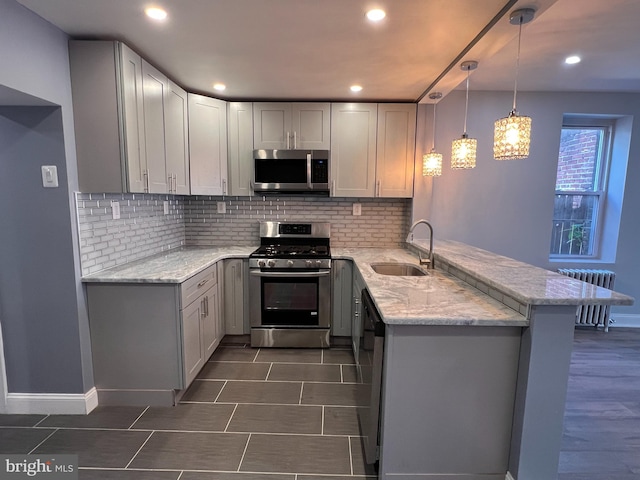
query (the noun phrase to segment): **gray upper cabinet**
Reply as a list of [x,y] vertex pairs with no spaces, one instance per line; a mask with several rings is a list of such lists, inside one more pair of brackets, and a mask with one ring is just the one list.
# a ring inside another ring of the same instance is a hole
[[168,78],[147,62],[142,60],[143,107],[145,135],[144,135],[146,158],[148,190],[151,193],[169,193],[169,185],[166,166],[165,147],[165,124],[164,120],[165,106],[168,96]]
[[188,93],[189,128],[189,146],[191,195],[227,195],[227,107],[224,101],[200,95]]
[[228,154],[229,194],[237,196],[251,196],[254,163],[253,154],[253,104],[250,102],[230,102],[228,105]]
[[188,158],[186,147],[186,94],[176,85],[171,83],[167,77],[122,43],[109,41],[74,41],[70,42],[70,61],[79,183],[82,192],[189,193],[185,188],[188,175]]
[[69,42],[71,77],[79,183],[80,190],[84,192],[129,192],[144,193],[147,189],[146,143],[144,139],[143,83],[142,58],[122,43],[109,41],[73,41]]
[[331,107],[331,196],[346,197],[375,197],[376,163],[376,147],[377,105],[372,103],[333,103]]
[[379,104],[377,116],[377,144],[376,167],[377,188],[376,197],[410,198],[413,196],[416,119],[416,104]]
[[415,143],[416,105],[410,104],[333,103],[332,107],[331,134],[331,162],[332,196],[343,197],[379,197],[410,198],[413,194]]
[[264,102],[253,104],[254,116],[254,140],[253,144],[255,149],[330,149],[330,114],[331,108],[329,103],[280,103]]
[[169,193],[184,195],[188,195],[190,191],[188,138],[188,104],[187,93],[169,79],[168,86],[168,93],[165,108],[165,140],[167,177],[169,184]]

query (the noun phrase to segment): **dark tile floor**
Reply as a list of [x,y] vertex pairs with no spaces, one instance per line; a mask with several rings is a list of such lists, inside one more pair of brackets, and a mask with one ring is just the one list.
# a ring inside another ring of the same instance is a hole
[[176,407],[99,407],[87,416],[63,415],[0,415],[0,453],[78,453],[81,479],[90,480],[102,479],[259,480],[338,480],[376,475],[363,461],[356,411],[363,400],[363,385],[357,383],[352,353],[346,349],[317,350],[255,349],[224,345],[218,349]]
[[[307,350],[255,349],[225,346],[218,349],[176,408],[100,407],[87,416],[53,415],[0,415],[0,453],[79,453],[81,479],[134,480],[344,480],[374,475],[362,460],[356,410],[362,403],[362,385],[356,384],[352,356],[348,350]],[[640,329],[613,329],[607,333],[590,329],[576,331],[570,376],[558,480],[640,480]]]

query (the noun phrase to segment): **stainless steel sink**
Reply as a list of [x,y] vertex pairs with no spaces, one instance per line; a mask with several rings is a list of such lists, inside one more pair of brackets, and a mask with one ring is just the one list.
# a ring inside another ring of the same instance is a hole
[[372,268],[377,274],[395,276],[423,276],[428,275],[426,271],[416,265],[404,263],[394,263],[391,262],[387,263],[379,263],[371,264]]

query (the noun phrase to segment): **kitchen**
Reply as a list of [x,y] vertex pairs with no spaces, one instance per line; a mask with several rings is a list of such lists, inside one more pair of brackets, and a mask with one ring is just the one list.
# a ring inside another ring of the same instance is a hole
[[[45,281],[56,293],[42,305],[43,318],[48,318],[49,306],[64,302],[53,331],[45,324],[40,326],[48,338],[63,346],[64,356],[57,349],[53,351],[45,344],[39,345],[38,352],[48,352],[42,356],[31,354],[16,366],[15,359],[9,368],[20,371],[32,369],[30,374],[19,378],[30,379],[33,385],[19,383],[14,391],[23,392],[87,392],[92,386],[90,359],[87,340],[86,321],[81,320],[84,300],[79,292],[77,280],[80,276],[79,255],[72,252],[75,215],[71,209],[74,200],[70,195],[42,197],[34,198],[41,187],[35,183],[27,182],[18,186],[20,191],[13,191],[10,184],[5,192],[6,205],[12,203],[10,199],[23,199],[19,204],[29,208],[30,216],[36,224],[49,226],[49,235],[60,235],[61,251],[52,256],[44,253],[52,251],[49,242],[44,239],[40,244],[17,240],[14,252],[22,251],[21,243],[29,244],[31,252],[30,256],[37,265],[45,266],[45,271],[34,271],[31,275],[38,275],[45,280],[47,271],[55,271],[58,275]],[[34,96],[47,99],[51,103],[63,106],[61,118],[50,120],[64,125],[65,145],[74,145],[73,128],[70,116],[70,88],[68,84],[68,72],[61,67],[65,61],[66,41],[59,32],[7,3],[7,13],[4,17],[3,35],[7,35],[4,45],[20,45],[17,49],[7,51],[9,64],[25,66],[3,71],[3,83],[13,90],[25,91]],[[587,110],[631,115],[637,111],[634,94],[600,94],[596,96],[585,94],[532,94],[522,93],[521,98],[521,109],[532,110],[536,101],[540,99],[539,111],[532,112],[540,129],[548,125],[550,131],[558,122],[558,112]],[[479,236],[476,241],[488,242],[493,238],[487,232],[502,232],[493,239],[499,241],[513,235],[513,231],[522,231],[523,238],[532,238],[531,242],[512,242],[524,244],[524,252],[513,253],[514,245],[499,246],[502,253],[519,258],[530,263],[540,263],[540,243],[548,243],[543,222],[516,223],[518,228],[513,229],[513,222],[507,228],[496,221],[500,216],[483,218],[484,225],[481,229],[470,214],[463,219],[472,232]],[[553,140],[536,155],[536,162],[507,167],[513,187],[512,191],[500,193],[517,200],[523,186],[521,178],[531,179],[524,186],[549,185],[549,170],[537,168],[543,156],[548,164],[558,152]],[[439,109],[439,118],[445,125],[451,123],[450,134],[442,133],[441,145],[445,145],[451,137],[459,135],[462,106],[460,92],[454,92],[451,97],[446,97]],[[475,110],[470,107],[470,125],[488,124],[503,114],[501,105],[509,104],[509,93],[495,93]],[[487,185],[486,192],[482,192],[483,200],[491,200],[487,192],[494,190],[493,178],[501,178],[505,170],[480,166],[463,179],[451,176],[439,180],[450,182],[477,182],[470,174],[479,174],[480,185]],[[621,245],[616,270],[631,269],[634,264],[632,232],[624,231],[620,241]],[[59,174],[62,178],[66,169],[73,170],[75,152],[60,151],[61,140],[54,143],[59,160],[51,159],[51,163],[58,163]],[[423,208],[430,202],[412,202],[408,201],[395,207],[405,214],[404,229],[408,228],[410,214],[406,211],[413,208]],[[427,195],[431,188],[429,180],[417,175],[416,199]],[[446,230],[443,226],[436,234],[441,238],[456,238],[471,243],[447,225]],[[635,204],[633,191],[626,191],[625,214],[630,215]],[[446,188],[450,191],[466,192],[480,194],[477,186],[470,185],[463,188]],[[30,350],[18,344],[10,344],[5,337],[5,348],[24,353]],[[456,211],[438,207],[432,215],[444,215],[448,213],[455,219]],[[345,225],[354,220],[348,205],[343,211]],[[402,242],[406,236],[404,232],[395,234],[393,242]],[[18,218],[9,217],[8,225],[20,225]],[[504,208],[492,203],[494,211],[507,213]],[[48,218],[53,213],[59,222],[53,226]],[[359,201],[363,206],[363,216],[368,215],[365,200]],[[45,368],[48,373],[40,378],[37,369]],[[543,134],[541,138],[553,139],[557,134]],[[48,77],[53,75],[51,83],[41,81],[41,77]],[[468,209],[462,204],[457,212],[461,215]],[[635,178],[633,163],[629,169],[629,176]],[[420,118],[427,122],[427,112],[423,110]],[[207,207],[217,207],[217,198]],[[47,204],[47,211],[35,206]],[[305,205],[291,205],[301,211]],[[252,237],[257,241],[257,226]],[[381,209],[385,204],[386,200],[379,200]],[[310,199],[311,205],[322,200]],[[429,214],[413,216],[432,218]],[[482,97],[478,95],[475,101],[482,102]],[[233,199],[225,199],[231,207]],[[29,37],[22,30],[33,32]],[[24,59],[33,59],[31,63],[25,63]],[[630,155],[634,156],[634,142]],[[49,46],[43,50],[43,43]],[[18,358],[23,358],[23,354],[18,354]],[[12,377],[13,383],[19,379]]]

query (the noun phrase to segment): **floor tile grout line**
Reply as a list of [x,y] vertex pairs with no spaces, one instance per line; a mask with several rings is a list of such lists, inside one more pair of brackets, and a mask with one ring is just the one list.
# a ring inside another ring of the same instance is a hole
[[254,357],[251,363],[256,363],[258,356],[261,350],[262,349],[258,348]]
[[264,381],[269,381],[269,376],[271,372],[271,370],[273,366],[273,362],[271,362],[267,373],[265,378]]
[[182,470],[178,476],[176,480],[180,480],[182,477],[184,473],[184,470]]
[[[200,378],[196,381],[207,381],[230,382],[266,382],[270,384],[277,383],[297,383],[303,381],[308,383],[325,384],[332,384],[336,385],[341,384],[341,382],[335,381],[306,380],[275,380],[253,379],[234,379],[212,378]],[[354,382],[342,382],[346,385],[358,385],[362,383],[356,381]]]
[[[185,401],[181,404],[190,404],[211,405],[215,404],[222,405],[252,405],[257,406],[264,405],[290,407],[294,406],[315,407],[322,407],[324,406],[332,408],[359,408],[365,405],[360,404],[327,404],[319,403],[315,404],[299,403],[250,402],[236,402],[232,401],[224,402],[198,401]],[[47,427],[50,428],[85,429],[82,427]],[[0,429],[5,428],[35,428],[33,427],[13,427],[9,426],[7,427],[0,427]],[[113,429],[102,428],[98,428],[102,430],[111,430]],[[95,429],[97,428],[84,427],[87,429]],[[137,429],[141,431],[146,429]],[[48,428],[46,427],[37,427],[40,428]]]
[[352,446],[351,436],[348,437],[349,448],[349,452],[350,468],[350,474],[353,475],[354,475],[353,465],[353,461]]
[[325,436],[324,435],[324,431],[325,415],[325,407],[323,404],[322,408],[321,417],[321,435]]
[[129,467],[133,461],[155,432],[155,431],[156,430],[152,431],[132,457],[125,467],[125,469]]
[[340,365],[340,383],[344,383],[344,382],[343,365]]
[[213,403],[217,403],[218,400],[222,392],[225,388],[227,386],[228,380],[225,380],[223,385],[222,387],[216,396],[216,397],[213,402]]
[[245,455],[248,448],[249,443],[251,439],[252,433],[249,433],[242,456],[241,457],[238,467],[237,472],[240,472],[241,467],[244,460]]
[[39,443],[32,449],[27,453],[30,454],[31,454],[45,442],[60,429],[56,428],[55,430]]
[[52,415],[50,415],[48,414],[34,425],[31,427],[29,428],[33,428],[37,427],[48,418]]
[[305,381],[301,382],[300,391],[299,401],[298,404],[301,405],[302,405],[302,399],[303,395],[304,385]]
[[236,403],[233,411],[225,427],[224,432],[228,432],[228,428],[238,407],[238,403],[237,405]]
[[151,406],[147,406],[134,421],[128,428],[127,430],[130,430],[137,422],[147,411],[150,407]]
[[[127,469],[112,467],[100,467],[85,466],[77,468],[80,470],[89,471],[102,470],[116,472],[126,471],[127,472],[164,472],[183,473],[187,472],[204,473],[216,473],[237,474],[238,470],[223,470],[191,469],[153,468],[146,468],[136,467]],[[341,474],[324,473],[322,474],[315,473],[273,472],[249,471],[242,471],[241,474],[258,475],[281,476],[298,476],[301,480],[305,477],[315,477],[319,476],[326,477],[336,477],[341,478],[349,475]],[[362,479],[378,480],[376,476],[364,474],[355,474],[351,477]]]

